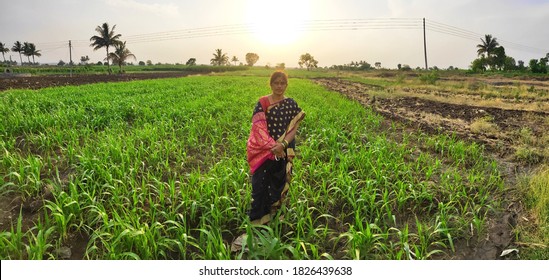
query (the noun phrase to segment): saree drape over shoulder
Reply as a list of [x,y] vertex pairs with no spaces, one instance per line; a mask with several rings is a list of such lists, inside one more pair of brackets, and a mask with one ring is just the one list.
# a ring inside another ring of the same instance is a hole
[[278,102],[270,104],[267,97],[263,96],[255,107],[252,119],[252,128],[247,143],[247,158],[252,176],[252,204],[249,216],[252,223],[264,224],[270,221],[271,217],[281,205],[289,187],[294,156],[295,140],[289,143],[286,152],[286,158],[276,158],[270,149],[275,146],[277,142],[282,142],[287,134],[296,129],[300,121],[304,118],[305,114],[294,100],[290,98],[286,98]]

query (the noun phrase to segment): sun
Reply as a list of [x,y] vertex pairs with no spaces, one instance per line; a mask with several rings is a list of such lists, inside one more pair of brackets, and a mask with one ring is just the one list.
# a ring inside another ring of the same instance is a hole
[[303,35],[305,22],[309,19],[309,0],[280,0],[276,1],[254,0],[249,0],[247,5],[248,9],[248,21],[250,29],[256,38],[264,43],[271,45],[285,45],[293,43]]

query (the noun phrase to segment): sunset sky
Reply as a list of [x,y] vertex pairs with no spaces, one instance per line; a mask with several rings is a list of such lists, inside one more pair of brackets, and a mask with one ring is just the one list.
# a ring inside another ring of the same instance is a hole
[[[300,55],[308,52],[313,55],[321,67],[363,60],[373,64],[379,61],[385,68],[396,68],[399,63],[413,67],[424,67],[422,18],[427,20],[427,51],[429,66],[467,68],[476,57],[476,46],[485,34],[492,34],[506,50],[507,55],[526,62],[533,58],[539,59],[549,53],[549,0],[376,0],[285,0],[271,1],[249,0],[212,0],[190,1],[162,0],[1,0],[0,41],[11,49],[15,41],[34,43],[43,55],[37,61],[43,63],[56,63],[60,60],[69,61],[68,40],[73,43],[72,60],[79,63],[81,56],[88,55],[93,63],[105,59],[105,49],[94,51],[89,45],[89,38],[95,34],[95,27],[105,22],[116,26],[115,30],[138,59],[134,62],[150,60],[154,63],[184,63],[190,58],[196,58],[198,64],[209,64],[215,50],[219,48],[230,57],[236,56],[243,63],[247,52],[256,52],[260,58],[256,65],[284,63],[289,67],[296,66]],[[19,61],[18,53],[8,52],[5,58]]]

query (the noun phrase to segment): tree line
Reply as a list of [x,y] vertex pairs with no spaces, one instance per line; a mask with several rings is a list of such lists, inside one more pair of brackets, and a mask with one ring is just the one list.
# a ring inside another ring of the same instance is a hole
[[[210,61],[211,65],[216,66],[222,66],[231,65],[231,62],[233,62],[235,66],[238,61],[239,63],[239,59],[235,56],[233,56],[229,62],[229,57],[225,52],[224,54],[222,49],[216,49],[214,53],[213,52],[213,57]],[[255,53],[247,53],[245,56],[246,64],[250,67],[255,65],[259,59],[259,55]]]
[[[486,34],[484,38],[480,38],[481,43],[476,46],[478,58],[471,62],[470,69],[475,72],[494,71],[519,71],[524,72],[528,71],[532,73],[549,73],[549,53],[544,57],[537,59],[531,59],[527,65],[525,65],[524,61],[519,60],[518,62],[512,57],[506,55],[504,47],[500,45],[496,38],[489,34]],[[341,65],[334,65],[330,67],[331,69],[342,70],[367,70],[374,69],[371,64],[363,60]],[[410,66],[405,64],[398,64],[397,66],[398,70],[412,70]],[[375,62],[375,69],[381,69],[381,63],[379,62]],[[434,66],[430,70],[438,70],[438,67]],[[451,66],[447,70],[451,70],[458,69]],[[420,70],[422,68],[417,67],[416,70]]]
[[[225,53],[223,53],[222,49],[216,49],[214,53],[213,52],[213,57],[210,61],[211,65],[215,66],[219,66],[230,65],[229,56]],[[313,68],[318,68],[318,62],[310,53],[306,53],[301,55],[298,61],[298,65],[302,68],[305,67],[309,70]],[[245,57],[247,65],[251,67],[255,65],[259,58],[258,54],[254,53],[247,53]],[[285,69],[285,63],[280,63],[276,65],[276,68]],[[237,57],[234,55],[230,61],[235,63],[239,61]]]
[[[22,55],[25,55],[28,59],[28,65],[35,64],[35,56],[40,57],[41,55],[40,50],[37,49],[35,44],[27,42],[21,43],[20,41],[16,41],[12,47],[11,51],[19,54],[21,66],[22,64],[23,66]],[[10,50],[4,43],[0,42],[0,52],[2,53],[3,59],[6,62],[5,56]],[[10,64],[15,64],[17,63],[10,60]],[[30,57],[31,56],[33,60],[31,64]]]
[[[119,72],[122,72],[122,66],[126,64],[126,60],[130,58],[136,59],[135,55],[126,47],[126,41],[121,40],[122,35],[115,32],[116,25],[111,26],[106,22],[94,28],[97,34],[89,38],[94,51],[105,48],[106,52],[105,62],[108,68],[108,72],[112,73],[110,66],[110,61],[119,66]],[[23,54],[29,58],[29,65],[31,55],[33,59],[33,64],[35,64],[34,56],[41,56],[40,50],[37,50],[35,44],[26,42],[22,44],[18,40],[11,49],[11,51],[19,53],[21,65],[23,65],[21,54]],[[231,65],[231,61],[235,65],[239,60],[235,55],[229,60],[229,56],[220,49],[216,49],[210,62],[213,66],[220,66]],[[318,62],[311,54],[307,53],[300,56],[298,63],[300,67],[306,66],[307,70],[318,67]],[[255,53],[247,53],[245,56],[247,66],[254,66],[259,59],[259,55]],[[0,52],[2,53],[4,62],[6,62],[5,56],[10,50],[4,44],[0,42]],[[190,58],[185,64],[191,66],[196,65],[196,58]],[[89,60],[89,56],[81,56],[81,63],[86,64]],[[284,68],[285,63],[280,63],[276,67]],[[10,58],[9,65],[16,65],[16,62],[12,63]],[[61,60],[58,65],[66,64]],[[140,62],[139,65],[145,65],[145,62]],[[153,64],[148,60],[147,65]],[[115,51],[111,51],[113,47]]]
[[[470,69],[475,72],[494,71],[529,71],[533,73],[548,73],[549,52],[545,57],[530,60],[528,66],[520,59],[517,63],[514,58],[506,55],[504,47],[490,34],[486,34],[484,38],[481,38],[481,43],[477,45],[477,52],[478,58],[471,62]],[[106,52],[105,63],[108,68],[108,72],[111,74],[110,61],[119,66],[119,71],[122,72],[122,67],[129,58],[136,59],[135,55],[126,47],[126,41],[121,40],[122,35],[115,32],[115,24],[111,28],[107,22],[94,28],[97,34],[89,38],[94,51],[105,48]],[[11,51],[19,54],[21,65],[25,65],[22,60],[22,55],[27,57],[29,65],[36,65],[35,57],[41,57],[41,51],[37,49],[34,43],[16,41],[11,48]],[[210,62],[214,66],[229,66],[232,62],[235,66],[239,59],[235,56],[230,57],[220,49],[216,49]],[[368,62],[364,61],[341,65],[334,65],[330,68],[341,70],[369,70],[373,68]],[[305,67],[309,70],[318,67],[318,62],[311,54],[307,53],[301,55],[297,63],[301,68]],[[255,65],[259,59],[259,54],[249,52],[245,55],[246,65],[251,67]],[[16,61],[6,61],[5,56],[10,50],[4,43],[0,42],[0,52],[2,53],[3,59],[9,65],[17,65]],[[190,58],[185,64],[189,66],[196,65],[196,58]],[[398,70],[412,70],[408,65],[398,64]],[[86,65],[89,60],[88,56],[81,56],[81,62]],[[376,61],[375,68],[381,69],[381,63]],[[280,68],[284,68],[285,63],[280,63],[275,67]],[[64,65],[65,63],[60,61],[59,65]],[[143,61],[139,65],[146,65]],[[152,64],[147,61],[147,65]],[[32,62],[29,60],[32,56]],[[115,51],[111,51],[113,47]]]
[[548,73],[549,52],[546,56],[539,59],[531,59],[529,62],[528,67],[526,67],[524,61],[520,60],[517,63],[514,58],[506,55],[504,47],[497,42],[497,39],[490,34],[486,34],[484,38],[481,38],[481,43],[477,45],[477,52],[478,58],[471,63],[471,69],[476,72],[483,72],[488,70],[495,71],[524,71],[528,70],[533,73]]

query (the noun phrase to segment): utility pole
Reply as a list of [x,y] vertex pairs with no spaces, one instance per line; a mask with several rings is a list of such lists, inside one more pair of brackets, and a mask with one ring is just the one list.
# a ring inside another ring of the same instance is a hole
[[426,43],[426,33],[425,22],[425,18],[423,18],[423,26],[424,48],[425,65],[425,70],[428,70],[427,56]]
[[70,68],[70,77],[72,77],[72,68],[73,64],[72,59],[72,47],[71,40],[69,40],[69,46],[70,62],[69,64]]

